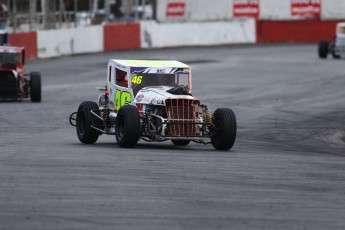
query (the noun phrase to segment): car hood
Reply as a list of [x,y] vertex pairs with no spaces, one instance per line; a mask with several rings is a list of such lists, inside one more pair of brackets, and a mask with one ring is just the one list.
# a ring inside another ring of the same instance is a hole
[[165,100],[168,99],[185,99],[196,100],[198,99],[194,97],[189,95],[175,95],[167,92],[167,90],[171,89],[173,87],[163,86],[158,86],[154,87],[146,87],[140,90],[137,94],[134,100],[134,103],[145,104],[161,105],[165,105]]

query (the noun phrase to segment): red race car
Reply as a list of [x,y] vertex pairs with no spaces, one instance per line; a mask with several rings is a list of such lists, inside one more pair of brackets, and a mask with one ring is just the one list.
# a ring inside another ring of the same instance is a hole
[[33,72],[29,74],[25,74],[24,70],[25,58],[25,47],[18,47],[0,46],[0,100],[17,100],[26,98],[30,97],[32,102],[41,102],[41,77],[39,72]]

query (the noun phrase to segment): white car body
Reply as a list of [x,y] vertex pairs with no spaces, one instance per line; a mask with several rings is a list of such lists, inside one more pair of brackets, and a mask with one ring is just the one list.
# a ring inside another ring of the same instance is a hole
[[345,56],[345,22],[341,22],[336,24],[336,35],[334,41],[334,48],[333,46],[334,51],[333,51],[335,55],[340,56]]
[[211,143],[217,150],[228,150],[233,146],[236,136],[237,125],[235,116],[232,110],[227,108],[221,108],[216,110],[213,117],[206,106],[200,103],[199,99],[191,95],[192,88],[191,79],[191,67],[178,61],[146,60],[121,60],[111,59],[108,63],[106,82],[105,88],[98,88],[97,102],[85,101],[80,104],[78,111],[71,114],[70,123],[76,128],[79,139],[82,143],[89,144],[95,143],[101,134],[116,135],[117,143],[122,147],[134,147],[139,140],[152,141],[158,142],[171,140],[174,145],[185,146],[191,141],[206,144]]

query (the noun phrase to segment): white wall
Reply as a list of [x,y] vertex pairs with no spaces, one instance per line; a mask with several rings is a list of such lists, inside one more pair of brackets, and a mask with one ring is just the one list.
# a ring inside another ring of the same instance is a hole
[[256,43],[256,26],[255,19],[248,18],[250,19],[240,19],[229,21],[206,22],[172,23],[167,24],[165,23],[161,24],[154,21],[141,21],[141,48],[157,48],[164,47],[187,46],[212,45],[232,44],[239,43]]
[[37,31],[38,47],[38,58],[46,58],[80,53],[99,52],[103,51],[103,26],[92,26],[90,27],[69,29]]
[[259,18],[262,19],[279,19],[277,20],[287,19],[291,18],[291,7],[290,9],[291,4],[291,0],[260,0],[260,14]]
[[[233,0],[182,0],[186,3],[185,15],[181,17],[166,17],[167,5],[170,2],[177,2],[180,0],[158,0],[157,3],[158,10],[157,11],[157,18],[159,22],[185,22],[229,20],[233,18]],[[305,17],[291,15],[291,0],[260,0],[260,12],[259,19],[268,20],[303,20]],[[345,0],[321,0],[321,19],[345,19]]]
[[171,17],[166,17],[167,6],[169,2],[178,2],[178,0],[157,0],[157,20],[160,22],[175,22],[180,21],[178,22],[187,21],[205,21],[226,20],[232,18],[232,0],[187,0],[181,1],[186,4],[185,12],[185,16]]
[[345,1],[343,0],[323,0],[321,4],[322,4],[322,9],[321,14],[322,14],[321,18],[325,20],[330,19],[343,19],[345,22]]

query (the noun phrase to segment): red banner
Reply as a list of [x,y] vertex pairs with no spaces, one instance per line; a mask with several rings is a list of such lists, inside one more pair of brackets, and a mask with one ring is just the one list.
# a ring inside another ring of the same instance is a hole
[[167,8],[167,10],[166,15],[172,17],[180,17],[185,15],[185,3],[180,1],[176,2],[172,2],[168,3]]
[[234,17],[258,17],[259,15],[259,0],[234,0],[233,3],[233,13]]
[[321,14],[321,0],[291,0],[291,15],[294,16],[304,16],[319,17]]

